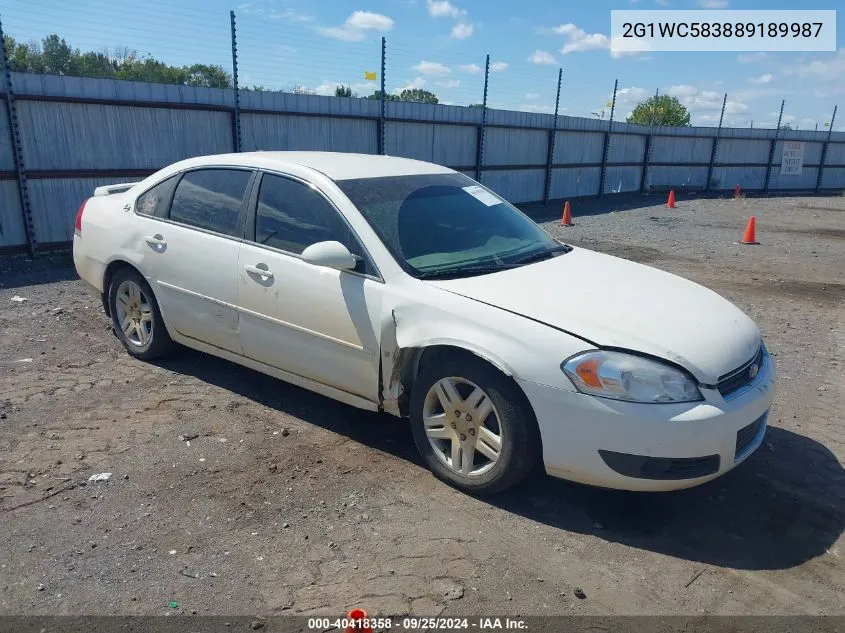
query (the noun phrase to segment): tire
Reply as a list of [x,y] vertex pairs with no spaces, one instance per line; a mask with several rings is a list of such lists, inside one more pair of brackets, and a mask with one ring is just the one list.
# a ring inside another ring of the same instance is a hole
[[[486,495],[500,492],[519,483],[541,463],[541,439],[533,410],[519,387],[508,377],[481,359],[470,355],[451,354],[437,357],[423,366],[414,383],[410,404],[410,421],[415,442],[427,466],[438,478],[463,491],[475,495]],[[444,396],[449,397],[444,380],[453,383],[456,406],[442,406]],[[499,450],[494,461],[496,435],[498,430]],[[471,421],[466,412],[481,412]],[[455,455],[455,441],[461,445],[460,455]],[[456,457],[461,460],[458,471],[451,464],[457,465]],[[477,404],[478,392],[479,387],[483,394]],[[466,454],[472,454],[472,459],[466,459]]]
[[[115,273],[109,285],[108,298],[114,331],[130,355],[141,360],[152,360],[164,356],[170,352],[175,345],[167,331],[156,299],[147,281],[134,269],[123,267]],[[126,329],[122,326],[127,323],[127,318],[131,322]]]

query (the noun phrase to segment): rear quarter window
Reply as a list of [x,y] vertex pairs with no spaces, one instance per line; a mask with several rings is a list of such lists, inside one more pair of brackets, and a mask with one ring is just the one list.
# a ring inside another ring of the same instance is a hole
[[149,189],[138,197],[136,201],[135,209],[138,214],[162,218],[166,218],[175,187],[179,179],[179,176],[172,176]]

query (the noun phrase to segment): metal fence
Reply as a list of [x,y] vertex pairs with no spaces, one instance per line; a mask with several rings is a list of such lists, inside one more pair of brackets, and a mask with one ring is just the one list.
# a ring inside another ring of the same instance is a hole
[[[305,149],[398,155],[441,163],[472,176],[513,202],[536,202],[569,197],[665,189],[731,190],[738,184],[746,190],[827,191],[845,189],[845,133],[833,132],[836,110],[826,131],[772,129],[722,127],[727,95],[722,100],[722,114],[716,127],[684,127],[642,126],[616,121],[617,91],[614,86],[608,114],[591,118],[565,116],[561,111],[567,97],[562,69],[535,71],[536,95],[551,93],[548,103],[538,98],[515,110],[500,108],[521,96],[501,80],[505,63],[488,54],[473,64],[463,60],[421,60],[414,70],[465,92],[465,106],[392,100],[388,96],[422,84],[400,74],[389,83],[390,70],[412,66],[413,50],[389,47],[385,37],[378,43],[368,81],[352,90],[374,89],[376,98],[322,96],[313,92],[333,93],[336,86],[329,81],[321,92],[292,84],[287,91],[266,90],[273,71],[265,57],[249,50],[257,34],[245,38],[234,11],[228,21],[232,88],[214,88],[12,72],[4,55],[2,95],[6,108],[0,108],[0,250],[28,248],[31,253],[71,241],[73,214],[95,186],[140,178],[184,157],[235,151]],[[780,173],[785,143],[800,142],[804,161],[799,174]],[[250,66],[248,83],[243,81],[242,64]],[[352,44],[373,47],[373,40]]]

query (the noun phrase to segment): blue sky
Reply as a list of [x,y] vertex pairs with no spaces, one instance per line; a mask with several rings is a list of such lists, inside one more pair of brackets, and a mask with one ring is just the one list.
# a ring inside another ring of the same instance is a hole
[[[351,85],[361,96],[371,93],[378,85],[365,81],[364,72],[379,70],[380,37],[387,37],[387,91],[417,86],[432,91],[445,103],[464,105],[481,101],[485,54],[491,54],[491,73],[488,102],[491,107],[553,112],[558,67],[564,68],[561,114],[587,116],[605,109],[617,77],[620,88],[616,119],[623,119],[638,101],[656,92],[675,94],[690,109],[694,124],[716,125],[723,94],[728,92],[727,126],[774,127],[781,99],[786,99],[785,121],[802,129],[823,128],[837,102],[842,108],[834,129],[845,130],[845,15],[837,24],[837,53],[649,53],[615,58],[609,50],[610,9],[796,9],[794,0],[551,0],[191,0],[145,0],[130,2],[123,0],[0,0],[4,31],[22,40],[38,39],[51,32],[59,33],[77,48],[99,50],[125,46],[174,64],[205,62],[231,67],[228,10],[235,9],[239,28],[240,85],[290,89],[297,88],[333,95],[336,84]],[[837,9],[842,0],[809,0],[800,4],[802,9]]]

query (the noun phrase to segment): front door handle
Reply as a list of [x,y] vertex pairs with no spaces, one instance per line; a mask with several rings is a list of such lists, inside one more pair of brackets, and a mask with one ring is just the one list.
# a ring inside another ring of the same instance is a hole
[[166,247],[167,243],[161,234],[157,234],[153,236],[146,236],[145,240],[150,246],[155,247],[161,248]]
[[[248,264],[243,267],[247,272],[256,275],[258,275],[264,278],[271,279],[274,277],[273,273],[267,268],[265,264],[253,265]],[[260,267],[264,265],[264,268]]]

